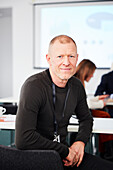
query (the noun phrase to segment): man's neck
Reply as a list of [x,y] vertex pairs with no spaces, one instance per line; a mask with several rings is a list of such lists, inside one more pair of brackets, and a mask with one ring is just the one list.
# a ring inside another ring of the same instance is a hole
[[62,79],[61,81],[61,79],[57,77],[52,74],[51,70],[48,71],[50,71],[50,75],[53,82],[56,86],[61,87],[65,87],[68,81],[67,79]]
[[66,86],[67,82],[68,81],[63,80],[60,82],[54,81],[53,79],[53,82],[56,86],[64,88]]

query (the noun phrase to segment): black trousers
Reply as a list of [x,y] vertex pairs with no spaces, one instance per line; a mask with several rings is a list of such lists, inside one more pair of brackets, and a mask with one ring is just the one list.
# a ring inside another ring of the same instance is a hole
[[80,163],[79,167],[76,167],[76,165],[73,167],[64,167],[64,170],[113,170],[113,163],[109,161],[103,159],[97,156],[92,155],[85,152],[84,157],[81,164]]

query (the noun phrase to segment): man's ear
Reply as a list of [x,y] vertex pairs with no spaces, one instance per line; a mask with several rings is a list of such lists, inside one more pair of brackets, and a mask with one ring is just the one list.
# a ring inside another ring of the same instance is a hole
[[46,59],[48,62],[48,54],[46,54]]
[[76,64],[78,62],[78,58],[79,54],[77,54]]
[[46,59],[48,63],[49,65],[50,63],[50,58],[48,54],[46,54]]

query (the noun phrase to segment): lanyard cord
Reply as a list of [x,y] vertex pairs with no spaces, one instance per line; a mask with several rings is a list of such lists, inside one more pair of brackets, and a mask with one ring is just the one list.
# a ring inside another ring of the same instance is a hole
[[[54,111],[53,116],[54,114],[54,134],[57,135],[58,129],[58,124],[56,119],[55,108],[56,96],[55,85],[56,84],[52,83],[53,97]],[[70,89],[70,87],[69,87],[67,92],[65,100],[64,105],[62,116],[63,119],[64,115],[64,114],[66,107],[67,100],[69,95]]]

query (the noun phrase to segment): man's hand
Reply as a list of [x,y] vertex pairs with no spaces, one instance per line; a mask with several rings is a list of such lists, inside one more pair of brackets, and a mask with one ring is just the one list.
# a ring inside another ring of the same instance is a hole
[[85,145],[83,142],[79,141],[75,142],[74,142],[72,146],[69,148],[69,153],[65,160],[63,160],[64,164],[64,166],[75,166],[73,165],[77,164],[77,168],[79,166],[82,161],[84,155],[84,151]]
[[76,143],[75,141],[71,147],[71,149],[75,151],[77,155],[78,159],[77,168],[79,166],[82,161],[84,154],[85,144],[82,142],[81,141],[77,141]]
[[63,160],[64,164],[64,166],[73,166],[78,162],[78,158],[76,152],[70,148],[69,149],[69,153],[65,160]]

